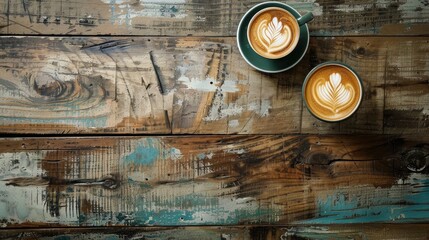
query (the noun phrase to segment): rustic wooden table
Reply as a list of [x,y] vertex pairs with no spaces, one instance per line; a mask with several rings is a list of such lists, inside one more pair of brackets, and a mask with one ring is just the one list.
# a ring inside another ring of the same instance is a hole
[[[262,1],[228,0],[213,1],[203,0],[0,0],[0,133],[0,239],[129,239],[429,239],[429,4],[427,0],[382,1],[378,0],[344,1],[323,0],[285,1],[302,13],[312,11],[316,18],[308,25],[311,33],[310,47],[302,61],[291,70],[277,74],[265,74],[252,69],[240,56],[236,43],[236,28],[241,17],[249,8]],[[301,89],[305,76],[315,65],[330,60],[341,61],[353,67],[362,77],[365,93],[362,105],[353,117],[341,123],[324,123],[314,118],[303,105]]]

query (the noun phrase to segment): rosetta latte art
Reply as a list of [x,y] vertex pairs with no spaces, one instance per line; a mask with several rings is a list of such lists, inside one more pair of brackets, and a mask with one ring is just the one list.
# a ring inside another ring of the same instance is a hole
[[347,108],[352,103],[355,96],[355,92],[352,86],[348,84],[343,84],[341,76],[339,73],[332,73],[329,77],[329,82],[322,78],[317,79],[315,95],[315,99],[318,104],[323,107],[331,111],[335,114],[340,113],[342,110]]
[[289,26],[285,25],[280,21],[275,16],[271,21],[265,20],[261,21],[257,29],[258,34],[257,34],[259,42],[263,45],[268,53],[274,53],[282,50],[288,46],[292,40],[292,35],[291,30]]

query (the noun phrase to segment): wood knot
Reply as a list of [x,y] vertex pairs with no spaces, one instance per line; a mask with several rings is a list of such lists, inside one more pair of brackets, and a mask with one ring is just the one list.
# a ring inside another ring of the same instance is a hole
[[365,48],[361,47],[359,47],[356,52],[358,55],[365,55],[366,51]]
[[59,81],[58,81],[48,74],[40,73],[36,73],[38,74],[34,75],[32,80],[33,82],[33,88],[39,95],[49,97],[58,97],[62,95],[63,95],[66,90],[66,88],[65,84]]
[[115,176],[111,175],[107,176],[102,179],[102,184],[103,188],[110,189],[115,189],[119,187],[119,182]]
[[322,152],[313,152],[315,153],[310,153],[306,158],[306,162],[307,164],[316,165],[329,165],[331,161],[331,157],[328,153]]
[[415,172],[422,172],[428,166],[429,162],[429,152],[424,150],[425,149],[414,148],[402,154],[402,160],[405,165],[410,171]]

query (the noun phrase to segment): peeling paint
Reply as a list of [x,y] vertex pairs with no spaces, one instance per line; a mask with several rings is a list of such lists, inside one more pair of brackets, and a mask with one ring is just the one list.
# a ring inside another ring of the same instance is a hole
[[[429,204],[429,181],[424,174],[419,174],[415,173],[410,176],[400,184],[392,186],[390,189],[384,189],[367,186],[355,187],[352,189],[339,190],[326,196],[318,196],[317,205],[319,215],[312,219],[297,222],[299,223],[308,224],[338,224],[359,223],[382,222],[397,222],[401,223],[412,222],[426,222],[429,215],[429,210],[426,205]],[[374,192],[374,196],[370,199],[366,198],[362,199],[358,190],[368,192]],[[400,191],[402,194],[395,194]]]
[[[247,150],[242,148],[238,149],[229,149],[224,151],[228,153],[238,154],[242,154],[247,153]],[[231,147],[233,147],[232,145]]]
[[263,99],[262,101],[255,101],[248,104],[247,108],[249,111],[253,111],[262,117],[266,117],[269,116],[269,111],[272,107],[271,105],[271,101],[267,99]]
[[301,2],[295,1],[288,1],[287,4],[293,7],[298,10],[301,14],[305,14],[305,13],[310,11],[312,12],[314,16],[321,16],[323,13],[323,6],[321,6],[318,2],[317,4],[317,0],[309,0]]
[[232,120],[231,119],[228,123],[228,126],[232,128],[237,127],[240,125],[238,120],[236,119]]
[[181,149],[174,148],[174,147],[170,149],[170,156],[171,160],[180,160],[183,156],[183,155],[180,150]]
[[133,0],[102,0],[104,3],[109,4],[111,13],[110,20],[112,24],[118,23],[119,24],[124,24],[129,27],[133,25],[133,19],[140,17],[155,17],[178,18],[183,18],[188,16],[186,13],[181,11],[180,6],[187,2],[184,0],[142,0],[137,2]]
[[27,221],[56,223],[60,222],[65,223],[77,223],[77,209],[69,209],[72,211],[68,213],[66,208],[59,208],[60,216],[54,216],[50,215],[46,208],[46,201],[45,203],[46,192],[45,187],[36,186],[26,187],[21,187],[7,186],[5,181],[0,181],[0,219],[4,219],[10,222],[23,222]]
[[34,159],[43,159],[45,152],[19,152],[17,153],[0,153],[0,180],[3,180],[19,176],[20,177],[41,177],[45,172],[39,167],[37,163]]
[[[266,100],[252,102],[247,105],[239,105],[235,103],[226,104],[224,103],[225,99],[222,95],[218,94],[215,97],[211,107],[207,116],[203,118],[206,121],[216,121],[231,116],[237,116],[241,114],[246,111],[251,111],[257,113],[261,117],[268,117],[270,112],[271,107],[271,101],[266,99]],[[227,124],[232,124],[231,127],[238,123],[233,120],[233,122]]]
[[140,143],[133,152],[126,156],[125,155],[124,162],[127,163],[132,163],[136,165],[145,165],[152,164],[159,156],[159,152],[158,148],[155,144],[154,141],[158,141],[148,138],[144,143]]
[[[427,22],[427,17],[429,14],[429,6],[427,1],[415,1],[407,0],[409,1],[405,1],[405,3],[400,5],[398,9],[398,10],[402,11],[402,16],[404,20],[404,22],[409,22],[407,23],[414,22],[412,23],[419,22]],[[414,11],[409,11],[411,9]],[[412,19],[411,21],[408,19]]]
[[239,89],[237,86],[237,82],[233,80],[226,80],[222,82],[221,82],[216,79],[211,78],[201,79],[193,78],[191,79],[183,75],[179,77],[178,81],[187,86],[188,89],[192,89],[205,92],[214,92],[218,90],[219,90],[225,93],[233,93],[239,91]]
[[210,153],[199,153],[197,156],[198,159],[201,160],[208,159],[212,159],[214,155],[214,153],[212,152],[208,152]]
[[131,152],[122,159],[124,159],[124,163],[129,164],[131,163],[137,165],[149,165],[153,164],[157,160],[165,160],[169,159],[174,161],[182,159],[183,155],[180,149],[173,147],[159,147],[162,146],[166,146],[163,142],[157,139],[148,138],[143,141],[139,141],[139,142]]
[[219,120],[225,118],[229,116],[233,116],[240,115],[243,111],[244,110],[243,106],[240,106],[236,104],[227,104],[229,105],[218,103],[220,102],[214,102],[212,107],[209,112],[209,114],[203,119],[206,121],[214,121]]

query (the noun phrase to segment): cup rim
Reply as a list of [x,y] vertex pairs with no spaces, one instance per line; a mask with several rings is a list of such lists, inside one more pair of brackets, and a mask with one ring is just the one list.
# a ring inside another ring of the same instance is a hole
[[[355,70],[348,65],[344,63],[337,61],[328,61],[319,64],[312,69],[306,76],[302,86],[302,92],[301,92],[304,103],[308,111],[316,118],[322,121],[330,123],[334,123],[343,121],[349,118],[355,114],[360,106],[362,102],[364,94],[363,88],[363,84],[362,80]],[[315,114],[308,106],[307,100],[305,96],[305,89],[310,78],[312,74],[321,68],[326,66],[339,66],[345,68],[349,71],[356,77],[359,87],[360,91],[360,95],[358,103],[356,105],[351,112],[347,115],[341,118],[336,120],[332,120],[324,119]]]
[[[267,7],[260,10],[254,14],[248,23],[247,31],[247,37],[249,44],[249,45],[253,50],[256,53],[260,56],[269,59],[279,59],[287,56],[291,53],[292,53],[298,44],[300,36],[300,26],[295,16],[286,9],[280,7],[274,6],[267,6]],[[251,41],[250,40],[250,27],[249,27],[259,15],[271,9],[275,9],[284,12],[292,18],[294,23],[297,27],[298,31],[297,32],[297,36],[292,43],[292,47],[287,51],[283,54],[277,57],[266,57],[260,54],[254,47]],[[265,2],[265,4],[269,3],[271,2]]]

